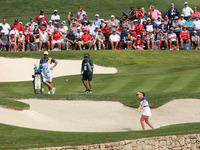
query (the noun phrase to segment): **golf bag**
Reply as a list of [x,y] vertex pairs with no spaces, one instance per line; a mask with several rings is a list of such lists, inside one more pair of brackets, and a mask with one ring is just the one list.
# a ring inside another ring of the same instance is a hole
[[34,75],[32,75],[33,81],[33,87],[35,94],[42,94],[44,89],[43,88],[43,82],[42,78],[41,71],[43,67],[41,64],[39,68],[38,69],[36,65],[35,64],[34,71]]

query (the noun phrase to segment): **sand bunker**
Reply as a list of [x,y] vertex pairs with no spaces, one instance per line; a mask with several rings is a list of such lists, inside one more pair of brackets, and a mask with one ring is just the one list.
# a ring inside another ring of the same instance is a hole
[[[52,100],[45,100],[29,99],[27,100],[19,100],[21,101],[30,104],[30,110],[19,111],[11,110],[4,108],[0,108],[0,123],[30,128],[47,130],[60,131],[87,132],[105,132],[120,131],[141,130],[140,122],[139,121],[141,114],[134,109],[126,106],[118,102],[100,101],[74,101]],[[155,127],[156,128],[163,126],[174,124],[193,122],[200,122],[200,117],[198,117],[200,113],[200,100],[196,99],[177,99],[179,100],[174,100],[158,108],[152,110],[152,116],[150,120]]]
[[[0,57],[0,62],[1,70],[2,70],[0,74],[0,82],[11,82],[24,81],[28,81],[32,80],[32,79],[34,64],[39,65],[39,60],[41,59],[23,58],[8,58]],[[82,61],[83,60],[63,60],[55,59],[57,60],[59,64],[58,65],[54,70],[54,77],[57,77],[71,75],[75,75],[80,74],[80,69]],[[95,65],[94,74],[108,74],[117,73],[117,69],[116,69],[112,67],[104,67],[97,65]]]

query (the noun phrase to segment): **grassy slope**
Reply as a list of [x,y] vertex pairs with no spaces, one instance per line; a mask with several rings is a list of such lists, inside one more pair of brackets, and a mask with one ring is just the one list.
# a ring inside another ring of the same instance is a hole
[[[19,20],[23,22],[23,25],[28,22],[30,17],[36,17],[41,9],[45,10],[45,14],[48,18],[49,19],[52,14],[54,9],[57,9],[60,16],[61,16],[61,20],[67,20],[67,16],[69,11],[71,11],[75,14],[76,14],[78,6],[82,5],[83,7],[84,5],[84,10],[87,12],[89,19],[94,19],[94,15],[98,13],[100,14],[100,18],[109,19],[110,15],[115,14],[113,15],[120,16],[121,16],[123,11],[125,12],[129,12],[129,7],[131,6],[135,6],[135,8],[139,6],[145,7],[146,11],[148,9],[151,4],[152,4],[161,11],[165,11],[168,10],[171,2],[174,2],[176,7],[181,13],[183,6],[184,8],[184,1],[182,0],[175,0],[177,1],[171,0],[166,1],[164,0],[142,0],[138,1],[128,0],[125,1],[121,0],[108,0],[110,1],[104,0],[89,0],[85,1],[77,0],[56,0],[58,1],[50,0],[35,0],[33,1],[29,0],[23,1],[25,0],[17,0],[19,1],[11,0],[8,0],[4,1],[0,1],[0,5],[1,7],[0,12],[0,16],[1,18],[6,17],[8,21],[8,23],[12,24],[14,22],[14,18],[18,18]],[[198,3],[198,0],[188,0],[189,6],[193,7],[196,6],[199,10],[200,3]]]
[[187,124],[173,125],[159,128],[159,129],[143,131],[118,132],[108,133],[84,133],[62,132],[57,132],[37,130],[17,127],[1,124],[0,125],[0,149],[28,148],[35,147],[61,146],[74,145],[81,145],[97,143],[110,142],[123,140],[141,138],[145,137],[160,136],[170,135],[195,133],[199,132],[200,128],[200,124],[198,123],[190,123],[192,124]]

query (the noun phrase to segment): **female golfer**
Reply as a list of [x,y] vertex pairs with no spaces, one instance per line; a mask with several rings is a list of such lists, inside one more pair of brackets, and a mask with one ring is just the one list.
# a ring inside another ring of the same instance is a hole
[[144,129],[142,130],[145,130],[145,126],[144,122],[145,120],[145,123],[149,125],[153,130],[154,128],[150,122],[148,120],[151,115],[151,111],[149,105],[148,106],[148,101],[147,97],[146,97],[144,92],[138,92],[136,95],[141,99],[140,104],[140,105],[137,110],[137,111],[141,111],[143,108],[143,112],[140,120],[142,128]]

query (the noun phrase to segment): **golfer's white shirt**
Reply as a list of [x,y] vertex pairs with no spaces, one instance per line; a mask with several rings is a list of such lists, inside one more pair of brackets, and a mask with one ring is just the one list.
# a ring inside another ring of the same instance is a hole
[[110,40],[114,42],[120,41],[120,36],[117,34],[114,35],[113,33],[111,36],[110,34]]
[[189,7],[185,7],[182,9],[182,12],[186,18],[186,16],[191,16],[191,15],[194,11]]
[[200,30],[200,20],[196,21],[197,20],[193,21],[194,29],[195,30]]

